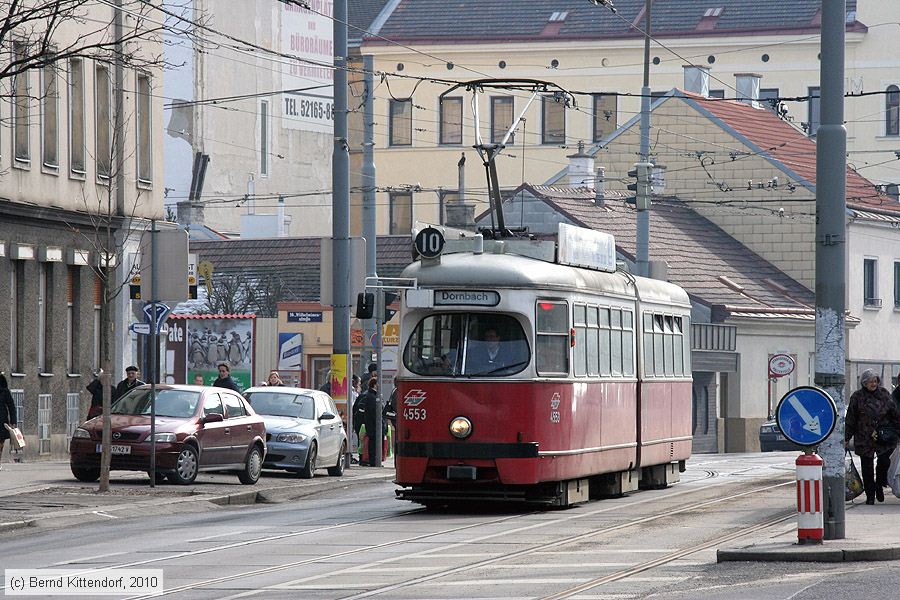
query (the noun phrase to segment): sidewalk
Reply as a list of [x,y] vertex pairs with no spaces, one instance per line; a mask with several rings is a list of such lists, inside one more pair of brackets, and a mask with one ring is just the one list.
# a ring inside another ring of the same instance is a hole
[[745,561],[758,562],[841,562],[893,560],[900,559],[900,500],[892,494],[890,488],[885,488],[885,502],[865,506],[863,497],[845,505],[845,539],[827,540],[818,545],[799,545],[797,539],[797,521],[795,517],[775,527],[764,530],[763,535],[753,538],[741,538],[741,546],[717,549],[717,562]]
[[25,527],[54,528],[97,521],[138,516],[208,511],[224,505],[283,502],[347,486],[392,480],[394,476],[393,459],[389,458],[382,468],[353,466],[341,477],[330,477],[321,469],[313,479],[302,479],[291,473],[265,470],[257,485],[241,485],[236,475],[221,473],[200,473],[192,485],[182,486],[163,483],[151,488],[147,474],[139,472],[112,471],[110,481],[110,492],[102,494],[98,492],[98,483],[87,484],[74,480],[67,461],[42,461],[19,463],[4,462],[0,471],[0,532]]

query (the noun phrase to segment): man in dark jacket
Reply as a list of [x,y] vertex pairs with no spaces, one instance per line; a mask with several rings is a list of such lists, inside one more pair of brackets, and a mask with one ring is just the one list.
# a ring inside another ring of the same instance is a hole
[[[101,374],[103,373],[102,369],[98,369],[94,374],[94,379],[85,387],[91,394],[91,404],[87,415],[87,419],[91,419],[102,414],[103,388],[100,379]],[[111,392],[111,398],[114,398],[114,392]]]
[[367,392],[362,397],[362,405],[364,412],[364,422],[368,439],[368,462],[359,461],[361,465],[374,466],[376,452],[381,452],[382,440],[387,432],[387,422],[382,418],[382,431],[380,436],[376,434],[376,416],[378,413],[378,386],[377,377],[373,377],[369,380]]
[[117,385],[113,391],[112,401],[114,401],[121,397],[134,388],[145,383],[138,378],[139,370],[137,366],[131,365],[125,368],[126,378],[117,384]]
[[236,381],[230,376],[230,366],[226,363],[220,363],[218,366],[219,377],[211,384],[215,387],[220,387],[229,389],[234,391],[240,393],[240,388]]
[[9,390],[7,381],[4,375],[0,373],[0,460],[2,460],[2,454],[6,439],[10,439],[10,434],[5,425],[12,427],[17,427],[17,417],[15,404]]

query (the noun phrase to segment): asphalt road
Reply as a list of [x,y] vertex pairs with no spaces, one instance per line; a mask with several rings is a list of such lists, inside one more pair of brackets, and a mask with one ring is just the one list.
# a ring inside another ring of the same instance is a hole
[[218,508],[205,513],[174,514],[105,522],[25,536],[3,552],[3,568],[66,568],[88,573],[107,567],[163,570],[165,597],[198,599],[245,598],[335,599],[354,598],[426,599],[573,598],[583,599],[690,598],[824,600],[861,596],[891,598],[900,583],[900,571],[895,563],[716,563],[715,549],[734,540],[765,539],[794,528],[793,453],[756,455],[701,455],[693,458],[682,482],[664,490],[642,491],[565,510],[480,510],[429,512],[393,499],[393,485],[388,482],[353,486],[282,504]]

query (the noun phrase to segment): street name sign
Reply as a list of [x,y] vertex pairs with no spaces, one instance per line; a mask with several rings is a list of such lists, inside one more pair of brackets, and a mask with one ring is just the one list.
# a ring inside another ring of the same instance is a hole
[[816,446],[829,436],[835,427],[837,419],[837,413],[834,401],[825,391],[819,388],[810,386],[801,386],[791,390],[781,398],[775,412],[777,424],[783,435],[789,440],[801,446]]

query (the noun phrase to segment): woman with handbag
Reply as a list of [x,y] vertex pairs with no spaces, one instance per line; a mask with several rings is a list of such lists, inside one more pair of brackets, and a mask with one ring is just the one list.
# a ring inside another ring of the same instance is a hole
[[[887,485],[886,477],[890,462],[890,456],[897,443],[897,435],[900,430],[900,413],[890,393],[881,386],[881,378],[871,369],[866,369],[860,376],[861,387],[850,398],[845,425],[845,443],[853,439],[856,454],[860,457],[861,471],[866,497],[866,504],[874,504],[876,498],[880,503],[884,501],[883,487]],[[875,464],[876,454],[878,458],[876,469]]]
[[16,408],[8,387],[8,383],[4,375],[0,372],[0,469],[2,469],[2,461],[3,451],[6,440],[10,439],[10,433],[6,426],[17,427],[17,421]]

